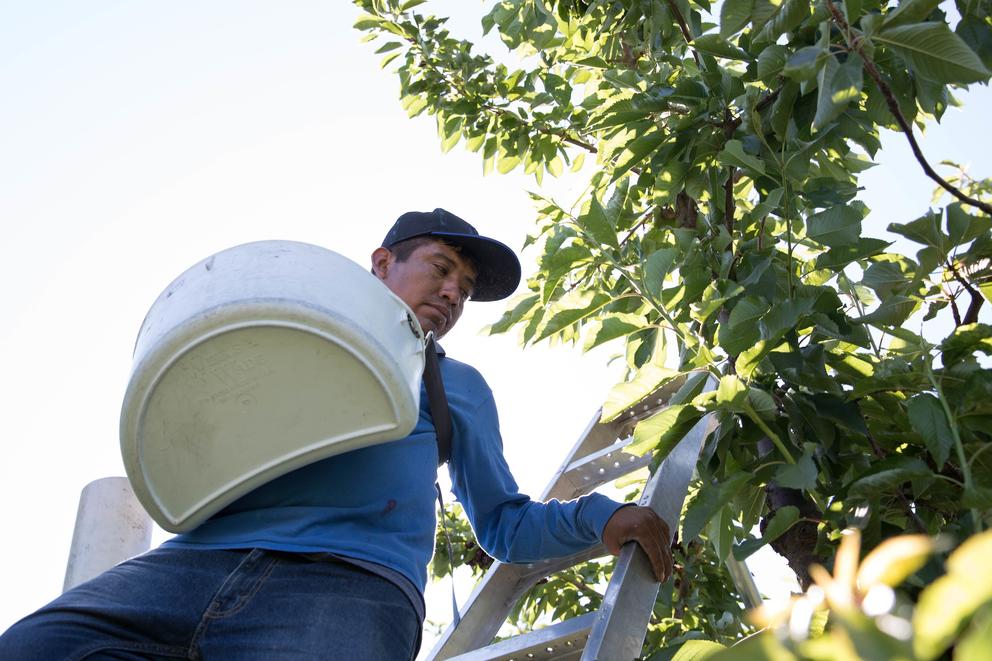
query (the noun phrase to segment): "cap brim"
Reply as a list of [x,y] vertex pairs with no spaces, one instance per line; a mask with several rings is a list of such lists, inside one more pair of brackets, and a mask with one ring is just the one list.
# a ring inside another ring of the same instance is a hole
[[487,237],[457,233],[431,232],[431,236],[441,237],[462,248],[474,263],[478,271],[477,277],[471,300],[483,302],[501,300],[511,295],[519,284],[521,276],[521,267],[515,252],[503,243]]

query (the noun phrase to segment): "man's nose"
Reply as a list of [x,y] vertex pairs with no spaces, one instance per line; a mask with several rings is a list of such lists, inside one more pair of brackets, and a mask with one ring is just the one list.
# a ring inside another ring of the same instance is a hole
[[443,283],[440,291],[440,295],[453,306],[459,305],[461,301],[460,287],[457,282],[453,282],[452,280],[448,280]]

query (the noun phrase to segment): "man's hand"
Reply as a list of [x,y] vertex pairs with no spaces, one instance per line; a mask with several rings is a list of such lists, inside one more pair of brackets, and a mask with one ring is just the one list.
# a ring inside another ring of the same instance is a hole
[[673,573],[673,560],[670,547],[670,534],[668,524],[650,508],[638,506],[625,506],[617,510],[608,521],[603,532],[603,541],[608,551],[614,555],[619,555],[622,546],[629,541],[636,541],[648,556],[654,575],[659,582],[664,583]]

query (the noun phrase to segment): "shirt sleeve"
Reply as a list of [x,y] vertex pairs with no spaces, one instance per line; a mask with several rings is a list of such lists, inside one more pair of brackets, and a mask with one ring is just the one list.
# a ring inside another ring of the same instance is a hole
[[605,525],[614,512],[624,505],[599,494],[592,494],[565,502],[554,500],[544,503],[535,501],[520,492],[505,460],[495,403],[488,386],[483,386],[475,406],[453,415],[454,439],[449,469],[454,493],[462,505],[483,549],[502,562],[530,562],[569,555],[586,549],[600,542]]

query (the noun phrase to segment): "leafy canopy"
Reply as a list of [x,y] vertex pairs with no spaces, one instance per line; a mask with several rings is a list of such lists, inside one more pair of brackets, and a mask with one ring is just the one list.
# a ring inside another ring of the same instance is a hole
[[[480,19],[511,53],[500,61],[448,32],[444,19],[425,14],[424,0],[355,0],[365,12],[357,22],[399,78],[402,105],[412,117],[426,112],[436,119],[442,150],[459,144],[480,154],[485,172],[521,170],[534,175],[536,271],[491,332],[519,331],[522,342],[565,341],[591,348],[610,342],[630,369],[603,409],[607,419],[691,370],[710,372],[720,387],[639,422],[634,447],[661,460],[699,417],[712,412],[721,421],[700,455],[697,483],[681,526],[681,558],[701,576],[728,583],[718,560],[747,556],[767,543],[787,557],[804,587],[816,581],[810,563],[833,564],[845,529],[854,526],[869,550],[907,531],[929,536],[944,532],[960,543],[989,526],[992,497],[992,372],[987,368],[992,339],[986,303],[992,295],[992,184],[945,163],[946,179],[930,165],[913,135],[928,121],[940,121],[958,89],[988,82],[992,65],[992,21],[989,0],[723,0],[499,0]],[[860,174],[874,164],[882,127],[902,132],[939,193],[918,218],[888,225],[900,243],[866,232],[870,210],[858,198]],[[688,594],[679,589],[652,626],[647,649],[662,659],[700,632],[723,643],[744,633],[740,611],[715,598],[698,603],[702,621],[689,621]],[[889,658],[894,638],[866,614],[847,635],[863,658]],[[580,177],[587,184],[579,200],[559,201],[541,190],[545,175]],[[956,641],[974,608],[949,624],[914,653],[929,659]],[[517,612],[565,613],[571,607],[546,591]],[[937,575],[929,564],[901,588],[910,601]],[[714,563],[688,563],[701,539]],[[737,626],[717,627],[726,615]]]

